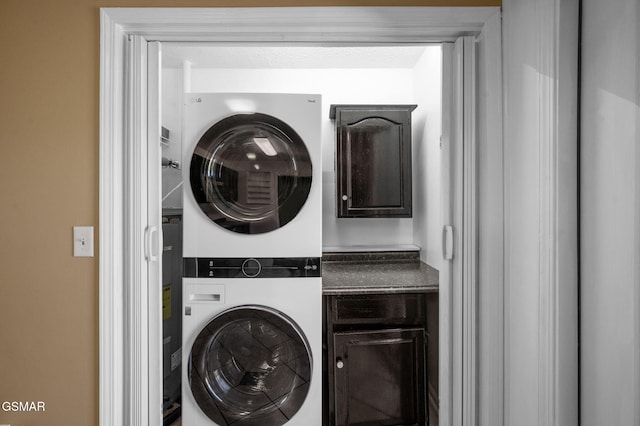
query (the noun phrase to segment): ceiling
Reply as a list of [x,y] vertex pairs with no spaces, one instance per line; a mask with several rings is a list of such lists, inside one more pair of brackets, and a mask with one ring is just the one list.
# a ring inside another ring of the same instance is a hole
[[436,45],[414,45],[356,46],[263,46],[222,45],[171,43],[164,43],[162,48],[163,68],[182,68],[185,61],[191,62],[191,69],[204,68],[228,68],[287,69],[372,68],[413,68],[427,49]]

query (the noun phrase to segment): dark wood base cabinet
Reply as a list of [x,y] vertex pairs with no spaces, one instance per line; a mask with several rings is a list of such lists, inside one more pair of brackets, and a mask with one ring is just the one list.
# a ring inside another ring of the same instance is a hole
[[428,425],[427,334],[426,294],[417,293],[401,294],[369,294],[325,296],[326,351],[325,356],[325,396],[327,400],[324,425],[333,426],[391,426]]

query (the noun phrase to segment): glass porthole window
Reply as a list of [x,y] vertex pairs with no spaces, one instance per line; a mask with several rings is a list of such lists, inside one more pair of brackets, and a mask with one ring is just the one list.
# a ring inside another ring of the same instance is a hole
[[312,367],[312,359],[309,345],[299,327],[287,316],[270,308],[259,306],[240,306],[223,312],[208,323],[197,336],[191,349],[188,370],[189,384],[195,400],[204,413],[218,425],[247,424],[266,426],[280,426],[285,424],[301,407],[308,393]]
[[265,114],[253,113],[234,115],[221,120],[206,131],[197,144],[193,154],[190,170],[191,187],[195,198],[202,211],[215,223],[231,231],[248,234],[265,233],[284,226],[298,214],[307,199],[311,187],[312,165],[308,151],[302,139],[290,126],[277,118]]

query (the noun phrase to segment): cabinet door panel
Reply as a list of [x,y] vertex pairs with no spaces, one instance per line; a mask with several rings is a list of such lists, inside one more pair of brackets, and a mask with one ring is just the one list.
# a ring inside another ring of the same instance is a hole
[[337,426],[365,426],[424,425],[426,420],[425,391],[425,346],[424,329],[419,328],[371,331],[334,333],[335,361],[335,410]]
[[412,217],[411,201],[412,185],[411,156],[411,113],[416,105],[332,105],[330,116],[336,119],[337,141],[336,153],[337,193],[337,217]]
[[362,120],[345,126],[349,170],[350,175],[347,180],[350,184],[348,189],[349,201],[349,209],[359,209],[375,207],[388,208],[401,208],[403,199],[400,189],[403,185],[402,178],[403,161],[402,154],[402,125],[389,120],[377,117]]

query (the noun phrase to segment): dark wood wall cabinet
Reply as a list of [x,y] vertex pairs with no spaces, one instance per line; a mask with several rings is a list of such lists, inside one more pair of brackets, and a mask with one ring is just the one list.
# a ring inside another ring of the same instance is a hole
[[428,425],[426,303],[426,295],[417,293],[401,294],[372,294],[334,295],[325,297],[326,359],[327,381],[326,385],[328,402],[324,425],[336,426],[403,425]]
[[337,142],[336,149],[337,217],[388,217],[407,218],[412,216],[411,120],[411,113],[418,105],[331,105],[330,118],[335,120]]

